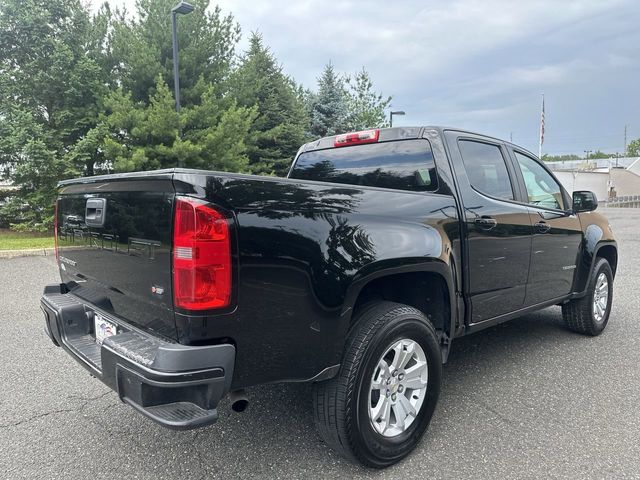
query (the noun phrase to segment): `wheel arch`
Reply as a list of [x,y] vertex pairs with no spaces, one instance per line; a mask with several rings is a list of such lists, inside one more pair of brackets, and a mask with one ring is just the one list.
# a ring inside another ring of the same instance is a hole
[[614,278],[616,274],[618,262],[618,252],[617,243],[613,240],[600,240],[593,247],[584,249],[582,256],[575,282],[576,282],[574,290],[578,297],[583,296],[586,292],[586,288],[593,272],[594,267],[598,258],[605,258],[610,264]]
[[605,258],[608,262],[611,268],[614,279],[616,274],[618,261],[618,256],[617,245],[613,242],[603,242],[596,251],[593,260],[592,270],[597,258]]
[[399,265],[380,265],[356,276],[347,292],[343,313],[346,323],[348,321],[347,332],[355,325],[359,309],[373,300],[380,299],[410,305],[423,312],[431,321],[439,335],[443,352],[443,364],[446,360],[450,345],[456,330],[457,310],[455,281],[453,264],[448,264],[440,259],[432,258],[422,258]]

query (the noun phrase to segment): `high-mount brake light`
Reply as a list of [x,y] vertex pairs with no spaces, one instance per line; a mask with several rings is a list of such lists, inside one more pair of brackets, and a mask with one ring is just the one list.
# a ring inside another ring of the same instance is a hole
[[379,139],[379,135],[380,131],[377,129],[371,129],[373,130],[368,130],[344,134],[336,136],[334,142],[334,147],[340,147],[352,145],[371,143],[376,143]]
[[199,200],[186,197],[176,197],[173,233],[173,294],[175,306],[189,310],[207,310],[226,307],[230,304],[232,283],[229,222],[222,213],[206,203]]

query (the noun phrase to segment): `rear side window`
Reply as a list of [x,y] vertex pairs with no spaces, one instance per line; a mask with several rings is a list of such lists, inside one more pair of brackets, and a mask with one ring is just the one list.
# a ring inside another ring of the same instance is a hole
[[300,155],[291,172],[290,178],[396,189],[414,191],[436,191],[438,186],[432,150],[428,141],[416,139],[360,145],[306,152]]
[[469,140],[460,140],[458,143],[467,175],[472,186],[480,192],[490,196],[509,200],[513,200],[514,196],[510,179],[507,169],[505,161],[500,148],[495,145]]

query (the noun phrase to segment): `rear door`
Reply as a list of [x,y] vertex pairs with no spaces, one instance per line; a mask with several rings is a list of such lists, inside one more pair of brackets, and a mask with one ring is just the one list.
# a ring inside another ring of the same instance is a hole
[[504,144],[495,140],[460,132],[446,131],[445,136],[452,158],[464,210],[464,221],[466,233],[466,287],[471,305],[470,323],[482,322],[522,308],[524,303],[531,251],[532,229],[528,208],[516,201],[520,192],[513,167]]
[[171,173],[151,178],[142,174],[140,179],[131,176],[64,185],[61,189],[57,210],[59,257],[62,280],[75,295],[95,306],[108,317],[119,319],[169,338],[176,338],[175,320],[172,307],[171,272],[171,228],[174,191]]
[[568,194],[543,164],[532,156],[518,149],[511,149],[514,158],[523,196],[523,202],[527,203],[532,226],[534,230],[530,270],[525,305],[530,306],[565,296],[571,292],[577,265],[582,237],[582,230],[580,221],[576,215],[570,212],[571,206]]

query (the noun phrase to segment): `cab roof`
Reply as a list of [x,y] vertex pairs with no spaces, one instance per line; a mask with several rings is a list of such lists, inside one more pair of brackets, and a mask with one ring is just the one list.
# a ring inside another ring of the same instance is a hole
[[[484,139],[495,141],[509,145],[525,151],[532,155],[534,154],[520,146],[506,140],[480,133],[471,131],[464,129],[447,126],[403,126],[401,127],[396,127],[373,129],[368,130],[379,130],[379,135],[378,142],[383,142],[396,140],[415,139],[423,137],[425,132],[432,131],[441,135],[446,131],[451,131],[486,138]],[[335,144],[336,138],[352,132],[345,132],[345,134],[339,134],[331,136],[327,136],[302,145],[298,153],[331,148],[335,148]]]

